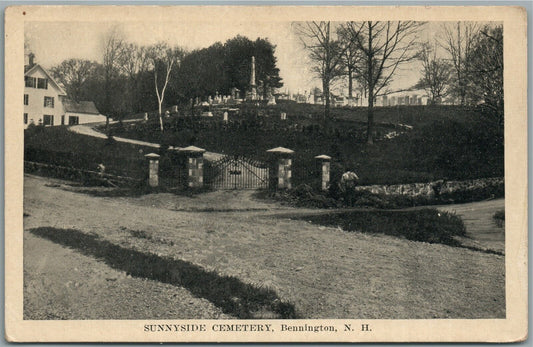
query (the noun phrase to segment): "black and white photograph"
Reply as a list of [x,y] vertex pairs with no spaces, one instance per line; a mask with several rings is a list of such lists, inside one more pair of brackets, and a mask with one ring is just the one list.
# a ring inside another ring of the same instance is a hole
[[[527,71],[507,60],[515,54],[519,63],[525,54],[524,42],[507,48],[509,30],[519,31],[525,41],[525,18],[519,8],[508,8],[491,16],[437,16],[453,9],[428,9],[427,21],[417,10],[417,15],[357,15],[357,7],[346,7],[353,15],[327,7],[306,17],[293,8],[281,21],[275,8],[188,7],[107,8],[96,7],[74,16],[75,6],[37,7],[14,7],[19,50],[5,61],[17,65],[9,101],[19,114],[6,113],[16,133],[21,201],[21,227],[12,234],[20,253],[17,293],[21,299],[20,324],[75,322],[135,321],[137,341],[225,341],[216,334],[237,334],[236,341],[337,341],[361,341],[380,330],[378,321],[421,321],[432,323],[498,321],[519,317],[521,330],[511,339],[525,339],[527,319],[510,302],[510,289],[526,269],[515,265],[527,250],[525,215],[516,212],[527,207],[524,162],[513,171],[508,166],[526,157],[522,128],[526,123],[525,102],[513,104],[515,127],[510,124],[508,100],[526,95],[520,84],[504,92],[504,76]],[[526,205],[507,210],[511,200]],[[418,339],[403,333],[397,336],[405,341]],[[509,148],[510,133],[519,145]],[[509,275],[509,265],[522,272]],[[436,339],[447,333],[432,330]]]

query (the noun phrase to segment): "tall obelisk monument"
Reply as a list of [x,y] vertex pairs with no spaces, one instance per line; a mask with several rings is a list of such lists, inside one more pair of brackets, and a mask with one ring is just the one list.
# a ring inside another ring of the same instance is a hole
[[249,98],[252,100],[257,100],[257,90],[256,85],[255,66],[255,58],[256,57],[252,56],[251,64],[251,68],[250,87],[250,91]]

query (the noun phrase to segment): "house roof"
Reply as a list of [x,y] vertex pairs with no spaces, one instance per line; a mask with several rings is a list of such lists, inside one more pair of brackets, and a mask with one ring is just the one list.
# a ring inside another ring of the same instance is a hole
[[97,109],[93,101],[81,101],[77,102],[73,100],[64,98],[66,99],[62,100],[65,111],[65,112],[80,113],[99,115],[100,113]]
[[38,69],[40,69],[55,86],[59,91],[59,94],[63,95],[67,95],[63,88],[57,83],[49,73],[48,71],[38,64],[35,64],[25,72],[24,76],[28,76],[32,73]]

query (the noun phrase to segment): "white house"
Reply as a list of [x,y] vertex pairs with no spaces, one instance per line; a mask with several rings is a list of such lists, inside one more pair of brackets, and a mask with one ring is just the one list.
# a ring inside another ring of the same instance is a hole
[[24,127],[26,128],[31,124],[42,124],[46,126],[68,125],[88,123],[105,121],[106,117],[100,114],[92,101],[82,101],[78,102],[68,99],[66,93],[63,89],[41,65],[33,63],[33,55],[29,54],[29,64],[25,66],[24,111]]
[[61,98],[64,111],[64,115],[66,119],[66,124],[70,125],[90,123],[95,122],[102,122],[106,120],[106,117],[100,114],[95,105],[93,101],[81,101],[77,102],[73,100],[65,98]]

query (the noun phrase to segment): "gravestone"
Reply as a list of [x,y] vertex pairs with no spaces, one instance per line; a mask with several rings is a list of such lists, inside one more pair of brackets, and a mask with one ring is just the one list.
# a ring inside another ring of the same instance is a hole
[[287,114],[285,112],[281,112],[280,116],[281,118],[281,120],[286,120],[287,118]]
[[223,114],[223,121],[227,123],[228,121],[228,113],[226,110]]

